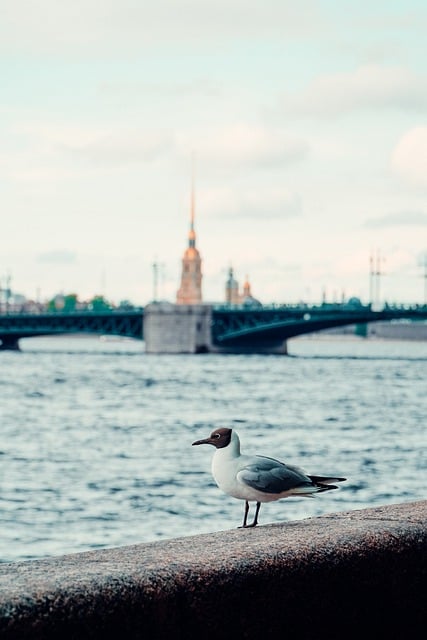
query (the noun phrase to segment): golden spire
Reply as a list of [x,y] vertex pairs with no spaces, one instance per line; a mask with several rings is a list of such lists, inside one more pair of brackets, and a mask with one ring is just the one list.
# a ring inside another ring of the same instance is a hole
[[190,229],[188,237],[188,247],[185,251],[182,261],[181,285],[177,293],[177,304],[200,304],[202,301],[202,276],[201,267],[202,261],[199,252],[196,247],[196,234],[194,229],[195,213],[194,157],[192,158],[191,191],[190,218]]
[[190,219],[189,244],[189,248],[195,248],[196,240],[196,236],[194,228],[195,212],[195,190],[194,181],[195,183],[194,176],[194,153],[192,159],[191,184],[191,196]]

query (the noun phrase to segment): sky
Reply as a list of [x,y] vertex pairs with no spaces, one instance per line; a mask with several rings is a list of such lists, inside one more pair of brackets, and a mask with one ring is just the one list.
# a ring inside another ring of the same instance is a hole
[[154,263],[159,274],[158,297],[174,302],[179,285],[182,256],[188,241],[193,157],[194,165],[197,246],[203,259],[203,300],[223,302],[228,268],[242,285],[248,275],[254,296],[264,303],[283,303],[333,301],[355,296],[370,301],[370,256],[379,272],[379,302],[423,303],[427,241],[427,6],[424,0],[341,0],[72,0],[0,0],[0,186],[1,210],[0,284],[33,299],[47,300],[58,293],[77,293],[81,301],[102,294],[115,303],[147,304],[154,297]]

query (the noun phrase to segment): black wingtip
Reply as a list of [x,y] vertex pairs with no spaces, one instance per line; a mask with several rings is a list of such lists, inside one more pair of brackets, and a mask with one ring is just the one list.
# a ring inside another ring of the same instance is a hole
[[347,479],[342,477],[324,476],[309,476],[310,479],[317,488],[321,492],[337,489],[340,487],[330,483],[342,482]]
[[310,475],[309,477],[311,481],[315,483],[316,484],[329,485],[329,483],[334,482],[342,482],[347,480],[347,478],[332,476],[318,476]]

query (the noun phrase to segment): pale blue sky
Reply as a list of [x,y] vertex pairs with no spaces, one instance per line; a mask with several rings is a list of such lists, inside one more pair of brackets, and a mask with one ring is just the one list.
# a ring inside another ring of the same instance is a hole
[[250,276],[254,294],[264,302],[319,301],[324,287],[329,298],[357,295],[368,301],[369,254],[378,249],[383,257],[382,299],[405,302],[423,302],[422,264],[427,251],[427,9],[424,1],[354,2],[266,0],[158,0],[155,4],[142,0],[0,1],[0,54],[1,100],[0,157],[3,242],[0,252],[0,283],[11,273],[13,289],[29,296],[49,297],[60,291],[77,293],[83,298],[100,292],[115,301],[126,298],[145,305],[153,293],[152,262],[162,263],[161,296],[173,301],[179,284],[181,256],[186,246],[189,212],[192,152],[196,157],[196,240],[203,258],[205,300],[223,300],[226,271],[231,263],[240,282]]

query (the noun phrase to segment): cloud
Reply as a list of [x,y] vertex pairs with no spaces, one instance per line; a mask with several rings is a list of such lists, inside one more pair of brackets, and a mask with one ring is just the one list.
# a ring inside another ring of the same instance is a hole
[[420,226],[427,225],[427,213],[419,211],[404,211],[393,213],[377,218],[371,218],[365,221],[364,226],[370,228],[380,228],[382,227],[419,225]]
[[137,130],[130,130],[122,131],[118,130],[109,132],[92,134],[90,140],[78,142],[70,140],[58,144],[58,148],[64,152],[90,161],[97,165],[106,166],[119,166],[137,163],[144,163],[153,161],[171,149],[174,145],[174,139],[172,134],[166,131],[148,132]]
[[[49,176],[69,177],[69,166],[59,167],[66,158],[73,160],[80,159],[101,167],[120,166],[138,163],[152,162],[175,146],[174,134],[170,131],[159,129],[147,130],[139,128],[131,128],[121,127],[114,123],[109,127],[87,127],[80,125],[47,123],[36,122],[22,122],[14,126],[14,134],[20,142],[21,150],[15,153],[20,163],[20,175],[29,178],[33,175],[37,178],[44,175]],[[28,166],[22,167],[23,158]]]
[[148,96],[166,99],[176,98],[193,99],[202,96],[210,99],[222,96],[223,91],[220,83],[204,76],[200,76],[191,81],[182,81],[175,79],[171,79],[168,83],[160,82],[147,82],[119,80],[101,82],[97,87],[99,95],[106,98],[121,99],[124,101],[140,99],[146,100]]
[[414,186],[427,187],[427,126],[420,126],[412,129],[407,132],[401,137],[393,151],[391,161],[392,170],[401,177],[406,182]]
[[77,261],[77,256],[74,252],[66,250],[56,250],[42,253],[37,256],[37,261],[43,263],[66,264],[75,264]]
[[111,0],[101,3],[97,0],[75,0],[71,3],[54,0],[26,0],[24,7],[22,0],[2,4],[2,19],[0,23],[0,46],[2,50],[42,53],[50,52],[65,53],[72,51],[76,56],[90,52],[96,57],[114,49],[121,55],[152,45],[196,44],[234,42],[240,38],[259,39],[288,36],[293,38],[302,34],[312,34],[322,27],[327,27],[328,23],[313,0],[300,0],[297,7],[292,0],[266,0],[262,3],[256,0],[157,0],[153,3],[130,0]]
[[392,109],[422,111],[427,110],[427,75],[417,74],[405,67],[399,66],[386,66],[372,64],[360,67],[354,71],[350,72],[325,75],[318,77],[301,92],[293,95],[288,94],[283,97],[281,104],[281,111],[299,115],[309,115],[330,117],[362,110],[375,110]]
[[180,145],[184,148],[197,148],[197,153],[203,160],[220,166],[229,165],[239,165],[261,167],[268,167],[291,164],[302,160],[307,156],[309,149],[307,142],[301,139],[287,134],[280,129],[268,128],[262,126],[239,123],[222,129],[212,131],[208,134],[197,132],[179,136]]
[[208,215],[218,218],[257,220],[261,221],[286,219],[300,216],[302,212],[301,196],[286,189],[264,189],[250,190],[243,193],[224,188],[220,189],[205,190],[200,192],[200,209]]
[[410,274],[418,278],[421,275],[418,268],[416,256],[415,256],[413,251],[398,244],[390,248],[383,258],[385,275],[394,277],[398,276],[402,277]]

